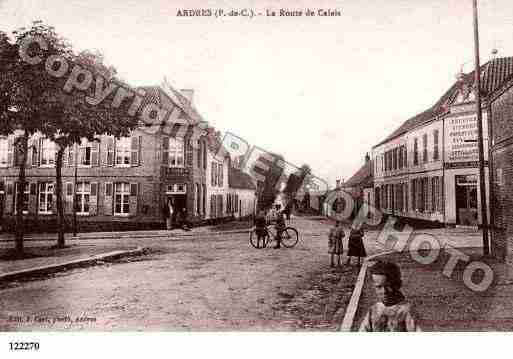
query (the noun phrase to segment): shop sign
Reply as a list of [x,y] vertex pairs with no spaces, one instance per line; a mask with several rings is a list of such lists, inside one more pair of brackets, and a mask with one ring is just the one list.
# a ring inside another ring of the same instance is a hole
[[[477,139],[478,133],[476,116],[469,116],[450,118],[445,119],[445,163],[458,162],[474,162],[478,160],[478,148]],[[486,121],[483,120],[483,133],[486,134]],[[485,140],[485,147],[486,145],[486,138]]]

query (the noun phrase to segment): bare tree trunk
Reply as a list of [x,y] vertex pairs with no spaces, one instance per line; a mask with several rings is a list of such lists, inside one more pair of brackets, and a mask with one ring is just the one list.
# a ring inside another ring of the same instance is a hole
[[58,228],[59,226],[58,236],[57,247],[62,249],[65,245],[65,240],[64,236],[65,230],[65,224],[63,203],[62,196],[62,166],[64,150],[64,146],[60,146],[57,153],[56,164],[56,200],[58,220]]
[[24,251],[24,245],[23,241],[25,229],[24,227],[23,208],[23,198],[26,182],[26,171],[25,171],[28,147],[28,136],[25,132],[21,137],[16,140],[15,145],[17,156],[15,156],[15,160],[20,167],[19,171],[17,191],[16,192],[16,219],[15,242],[15,249],[18,255],[22,255]]

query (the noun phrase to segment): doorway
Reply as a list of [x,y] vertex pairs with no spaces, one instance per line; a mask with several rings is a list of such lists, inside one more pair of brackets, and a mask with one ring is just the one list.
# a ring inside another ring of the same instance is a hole
[[474,226],[478,226],[477,183],[477,175],[461,175],[455,177],[456,189],[455,187],[456,205],[456,223],[460,225]]

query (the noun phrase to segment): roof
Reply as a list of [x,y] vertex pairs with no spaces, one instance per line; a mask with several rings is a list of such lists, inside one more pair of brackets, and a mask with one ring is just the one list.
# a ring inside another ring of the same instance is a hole
[[191,124],[195,124],[201,122],[206,122],[197,111],[196,109],[188,99],[177,90],[172,87],[166,80],[164,83],[165,88],[158,86],[141,86],[136,89],[146,92],[140,108],[144,108],[145,105],[149,103],[154,103],[168,110],[172,111],[174,107],[179,107],[182,111],[190,120]]
[[230,166],[229,171],[228,180],[230,188],[241,189],[256,190],[256,187],[251,176],[245,173],[240,170]]
[[152,103],[157,105],[171,112],[175,107],[179,107],[189,118],[192,125],[199,122],[199,120],[193,117],[189,116],[183,105],[177,99],[173,99],[169,96],[167,92],[159,86],[142,86],[137,88],[137,91],[144,91],[145,94],[142,102],[140,108],[144,108],[147,104]]
[[[513,57],[495,58],[481,66],[481,81],[480,85],[482,94],[488,96],[499,89],[505,82],[513,77]],[[374,148],[383,144],[405,133],[414,128],[431,121],[438,115],[446,111],[445,106],[454,98],[459,88],[459,83],[458,81],[453,84],[433,106],[407,120],[398,128],[382,141],[373,147]],[[471,86],[474,81],[474,71],[464,75]]]
[[372,168],[371,161],[367,161],[350,179],[343,183],[343,187],[355,187],[357,186],[368,187],[373,185],[373,178],[371,170]]

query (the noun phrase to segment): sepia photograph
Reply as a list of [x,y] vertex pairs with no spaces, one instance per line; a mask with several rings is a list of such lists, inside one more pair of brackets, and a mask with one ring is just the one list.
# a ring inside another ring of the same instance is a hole
[[[401,337],[388,333],[374,343],[419,344],[432,332],[454,335],[472,352],[469,342],[486,332],[513,332],[513,106],[513,3],[509,0],[392,0],[386,1],[316,0],[146,0],[0,0],[0,324],[1,352],[14,357],[20,352],[59,353],[58,338],[78,352],[97,349],[109,340],[128,348],[170,341],[209,357],[215,345],[198,345],[203,335],[213,335],[203,343],[226,344],[237,358],[247,345],[263,344],[250,357],[262,350],[285,356],[287,344],[300,356],[336,355],[336,341],[358,356],[373,338],[371,332],[424,332]],[[84,348],[83,335],[92,335],[90,348]],[[139,355],[157,356],[159,352],[142,351]],[[272,348],[281,341],[283,353]]]

